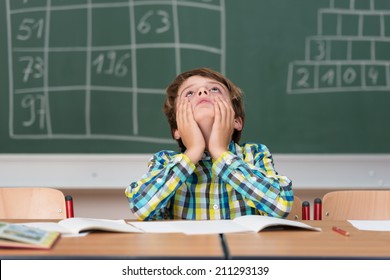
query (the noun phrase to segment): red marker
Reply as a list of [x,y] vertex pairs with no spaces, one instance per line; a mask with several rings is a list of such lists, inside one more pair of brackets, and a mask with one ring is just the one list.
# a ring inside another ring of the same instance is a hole
[[73,218],[74,216],[73,204],[73,200],[72,196],[68,195],[65,197],[66,209],[66,217],[69,218]]
[[307,201],[303,201],[302,204],[302,220],[310,220],[310,203]]
[[316,198],[314,201],[314,220],[322,220],[322,202],[320,198]]

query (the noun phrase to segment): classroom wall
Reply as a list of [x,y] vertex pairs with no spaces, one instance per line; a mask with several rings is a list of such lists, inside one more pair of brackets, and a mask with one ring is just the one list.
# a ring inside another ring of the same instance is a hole
[[111,188],[113,189],[99,189],[95,190],[89,189],[62,189],[63,193],[67,195],[71,195],[73,197],[74,205],[74,210],[75,216],[80,217],[100,218],[109,219],[135,219],[131,212],[126,198],[124,194],[124,190]]
[[[0,154],[0,186],[16,187],[27,186],[41,186],[78,189],[123,189],[132,181],[139,179],[147,169],[147,163],[152,154],[89,155],[69,154],[11,154]],[[293,181],[296,189],[363,188],[390,188],[390,154],[328,154],[320,155],[312,154],[306,155],[284,154],[273,154],[276,169],[279,173],[288,175]]]

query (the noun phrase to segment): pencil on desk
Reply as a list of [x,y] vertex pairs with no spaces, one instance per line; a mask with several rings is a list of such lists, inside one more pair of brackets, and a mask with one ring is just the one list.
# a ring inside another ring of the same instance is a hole
[[333,225],[332,230],[340,234],[345,236],[349,236],[350,235],[349,232],[342,229],[338,227],[334,226]]

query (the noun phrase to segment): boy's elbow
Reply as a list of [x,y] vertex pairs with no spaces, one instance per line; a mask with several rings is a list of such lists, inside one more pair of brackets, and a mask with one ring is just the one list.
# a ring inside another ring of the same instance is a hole
[[292,201],[288,201],[287,203],[288,203],[284,212],[283,213],[282,218],[286,218],[288,217],[292,210]]
[[136,212],[132,211],[133,216],[139,221],[144,221],[148,219],[148,217],[144,215],[142,215]]
[[140,221],[144,221],[149,219],[150,215],[149,215],[144,211],[142,211],[142,208],[136,207],[132,201],[129,201],[130,207],[131,212],[134,217],[138,220]]
[[274,217],[281,218],[287,218],[287,217],[290,213],[292,211],[293,201],[293,196],[288,196],[284,197],[279,197],[278,202],[275,206]]

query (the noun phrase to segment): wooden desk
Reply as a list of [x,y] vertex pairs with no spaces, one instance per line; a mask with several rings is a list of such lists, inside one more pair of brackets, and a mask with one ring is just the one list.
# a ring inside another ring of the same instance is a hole
[[[0,248],[0,259],[224,259],[225,256],[221,242],[220,235],[196,235],[174,234],[129,233],[94,232],[82,237],[61,237],[51,250],[9,249]],[[9,222],[24,222],[20,220],[9,220]]]
[[[229,250],[230,258],[235,259],[390,259],[390,232],[360,231],[356,229],[346,221],[304,221],[305,223],[322,228],[321,232],[306,231],[293,229],[289,230],[264,230],[259,233],[225,234],[224,238]],[[350,232],[350,236],[347,237],[333,231],[331,226],[337,226]]]
[[[258,233],[247,233],[225,234],[221,241],[220,235],[196,235],[174,234],[123,233],[95,232],[83,237],[73,237],[61,238],[51,250],[0,249],[0,259],[231,259],[378,259],[390,259],[390,232],[359,231],[345,221],[304,221],[311,225],[322,228],[321,232],[294,229],[282,230],[265,230]],[[331,230],[331,226],[338,226],[350,232],[350,236],[346,237]]]
[[139,234],[95,232],[83,237],[71,237],[61,238],[51,250],[0,249],[0,259],[165,259],[224,259],[224,254],[219,235],[198,235],[190,236],[182,234]]

